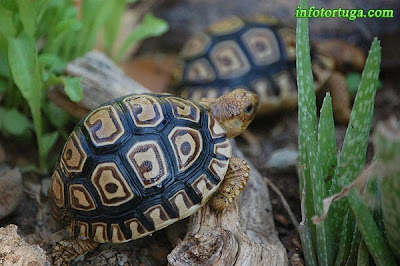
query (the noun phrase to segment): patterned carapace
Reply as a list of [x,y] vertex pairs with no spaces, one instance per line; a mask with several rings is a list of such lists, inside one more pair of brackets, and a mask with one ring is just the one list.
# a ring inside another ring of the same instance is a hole
[[[260,96],[259,113],[269,113],[282,108],[291,108],[297,106],[296,67],[295,59],[296,55],[296,44],[295,29],[283,26],[276,19],[265,16],[254,16],[245,20],[237,17],[232,17],[211,25],[206,31],[197,34],[188,40],[181,51],[180,57],[181,61],[175,73],[174,84],[182,97],[197,101],[203,98],[216,98],[237,88],[243,88],[256,93]],[[317,58],[313,63],[313,71],[318,72],[316,85],[323,84],[332,70]]]
[[[58,209],[55,213],[56,219],[67,219],[71,234],[101,242],[122,242],[143,237],[193,213],[217,190],[226,173],[231,155],[231,146],[226,137],[226,132],[204,107],[178,97],[167,95],[144,94],[131,95],[106,103],[94,110],[78,124],[65,145],[53,175],[50,190],[53,208]],[[60,213],[64,213],[63,217],[56,217]]]

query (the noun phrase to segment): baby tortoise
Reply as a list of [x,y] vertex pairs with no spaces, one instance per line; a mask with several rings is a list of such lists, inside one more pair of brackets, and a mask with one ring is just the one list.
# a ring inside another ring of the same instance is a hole
[[[282,109],[290,109],[297,106],[296,66],[296,42],[295,29],[282,25],[275,18],[264,16],[255,16],[245,20],[238,17],[232,17],[213,24],[205,31],[197,34],[187,41],[180,54],[180,62],[174,74],[173,85],[181,96],[196,101],[202,98],[216,98],[239,87],[258,93],[260,99],[259,114],[267,114]],[[330,90],[332,95],[335,117],[337,122],[346,123],[350,115],[350,100],[343,75],[336,70],[347,71],[351,69],[358,71],[364,67],[365,56],[361,49],[344,42],[336,40],[330,40],[318,43],[311,47],[312,66],[315,82],[315,89],[320,90],[325,84]]]
[[144,237],[194,213],[211,199],[211,206],[218,211],[223,211],[241,192],[247,183],[250,169],[246,161],[231,156],[231,146],[228,138],[237,136],[243,132],[254,118],[258,105],[258,95],[240,88],[216,99],[208,101],[203,105],[168,94],[147,94],[129,95],[106,103],[91,112],[81,120],[67,140],[54,171],[49,191],[52,214],[55,219],[62,227],[66,227],[72,237],[53,246],[54,265],[66,265],[79,255],[95,248],[98,244],[107,242],[120,243]]

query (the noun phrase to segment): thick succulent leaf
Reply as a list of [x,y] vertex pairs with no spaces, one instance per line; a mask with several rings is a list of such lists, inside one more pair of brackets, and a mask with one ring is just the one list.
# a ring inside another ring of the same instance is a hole
[[381,165],[381,169],[379,179],[381,190],[381,198],[382,214],[385,227],[385,232],[388,243],[396,257],[400,260],[400,251],[399,247],[400,239],[400,187],[400,126],[398,121],[394,117],[386,123],[379,123],[374,135],[374,146],[376,150],[376,155],[377,163]]
[[[317,134],[316,102],[311,65],[308,25],[308,18],[297,18],[296,46],[296,55],[297,77],[298,92],[299,112],[299,157],[301,166],[309,169],[309,176],[305,175],[306,186],[312,188],[312,195],[306,193],[305,208],[314,210],[315,215],[321,215],[323,210],[322,200],[326,195],[322,166],[318,153]],[[333,258],[332,239],[329,228],[324,221],[316,225],[315,235],[317,252],[318,262],[319,265],[327,265],[332,264]],[[302,8],[307,8],[307,0],[300,0],[299,5]],[[307,211],[306,223],[311,222],[309,215],[313,212],[308,210]]]

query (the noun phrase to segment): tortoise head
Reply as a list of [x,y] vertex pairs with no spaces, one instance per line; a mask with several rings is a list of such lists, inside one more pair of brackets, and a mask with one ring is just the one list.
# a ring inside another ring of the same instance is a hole
[[259,99],[258,95],[252,92],[248,91],[244,89],[237,89],[220,97],[211,103],[209,108],[212,115],[220,124],[227,132],[227,137],[235,137],[241,134],[248,126],[255,116],[258,106]]

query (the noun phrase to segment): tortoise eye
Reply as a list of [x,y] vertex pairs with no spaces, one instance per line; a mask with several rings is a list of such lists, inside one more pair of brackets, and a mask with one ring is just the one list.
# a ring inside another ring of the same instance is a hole
[[246,113],[251,113],[252,112],[254,107],[253,104],[251,104],[247,106],[245,110]]

